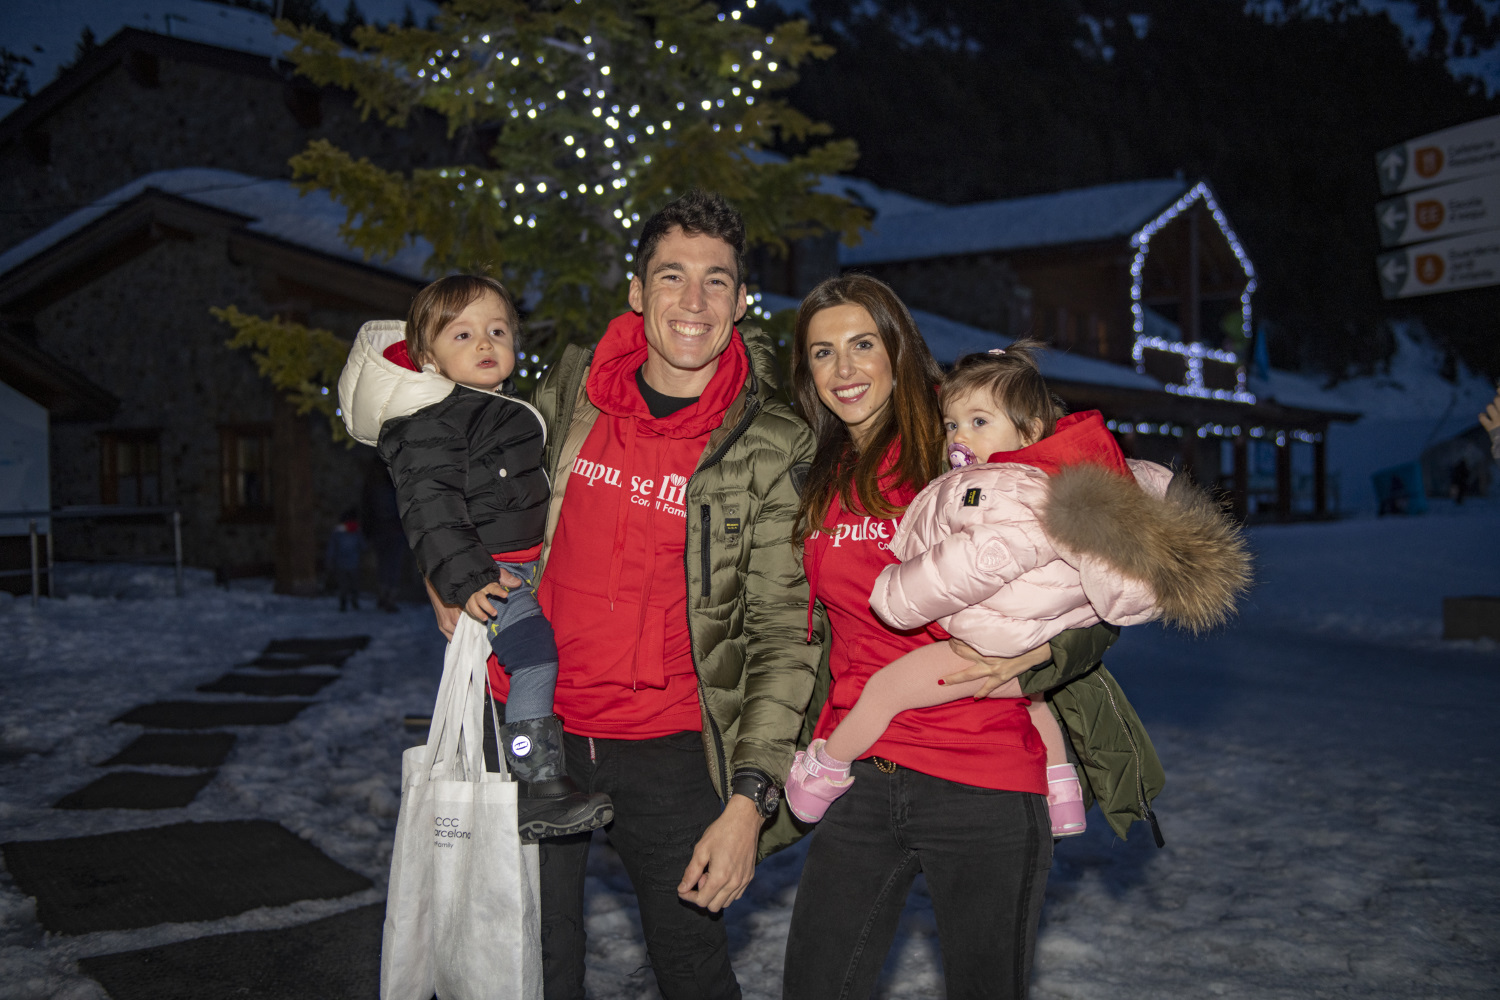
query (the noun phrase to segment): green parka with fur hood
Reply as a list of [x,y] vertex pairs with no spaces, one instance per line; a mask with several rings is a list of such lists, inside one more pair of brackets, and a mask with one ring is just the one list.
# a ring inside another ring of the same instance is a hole
[[[780,782],[789,770],[821,654],[820,644],[807,642],[808,589],[792,530],[799,503],[793,469],[811,461],[815,445],[810,429],[776,394],[774,347],[759,329],[741,329],[750,364],[745,384],[712,433],[686,488],[686,544],[684,564],[692,654],[698,678],[703,737],[710,775],[721,798],[728,801],[730,777],[739,768],[756,768]],[[586,383],[593,352],[570,345],[535,393],[534,402],[549,430],[545,461],[552,485],[542,559],[545,567],[575,461],[601,412],[587,397]]]

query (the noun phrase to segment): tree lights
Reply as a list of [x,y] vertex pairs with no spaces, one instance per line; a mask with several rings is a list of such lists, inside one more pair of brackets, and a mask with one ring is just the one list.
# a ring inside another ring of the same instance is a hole
[[353,90],[361,112],[399,126],[421,111],[439,113],[470,163],[403,174],[387,171],[323,142],[313,142],[291,162],[304,190],[325,188],[349,211],[342,234],[370,256],[390,256],[418,236],[433,244],[430,271],[495,269],[521,295],[538,360],[528,369],[544,368],[569,339],[593,340],[625,305],[626,257],[643,216],[694,185],[717,190],[742,207],[749,243],[785,247],[787,240],[831,230],[851,240],[868,219],[863,209],[840,197],[814,192],[823,176],[848,170],[857,154],[852,142],[827,142],[787,161],[756,162],[749,153],[781,136],[805,140],[828,132],[772,95],[791,85],[800,62],[832,54],[797,20],[766,34],[743,21],[750,2],[724,8],[689,0],[587,0],[543,5],[524,0],[455,0],[427,29],[365,26],[356,32],[357,53],[312,29],[278,25],[298,43],[289,58],[311,80]]

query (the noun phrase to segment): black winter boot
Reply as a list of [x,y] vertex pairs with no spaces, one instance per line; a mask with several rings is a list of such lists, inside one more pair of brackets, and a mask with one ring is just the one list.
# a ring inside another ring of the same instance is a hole
[[522,841],[527,842],[593,830],[611,822],[614,814],[609,796],[603,793],[584,793],[566,773],[561,722],[555,715],[504,724],[500,733],[506,762],[513,777],[519,783],[518,824]]

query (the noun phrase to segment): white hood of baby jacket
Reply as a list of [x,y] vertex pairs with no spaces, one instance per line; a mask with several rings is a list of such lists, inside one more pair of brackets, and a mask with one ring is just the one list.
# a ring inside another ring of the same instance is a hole
[[429,366],[418,372],[395,364],[384,357],[385,350],[405,337],[406,323],[400,320],[378,320],[365,323],[359,330],[338,384],[338,396],[344,423],[351,436],[361,443],[373,446],[377,443],[381,427],[388,420],[407,415],[448,398],[456,384]]

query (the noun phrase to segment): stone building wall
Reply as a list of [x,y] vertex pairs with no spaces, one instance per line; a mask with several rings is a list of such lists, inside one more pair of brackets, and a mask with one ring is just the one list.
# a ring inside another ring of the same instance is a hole
[[[225,521],[220,498],[219,427],[228,424],[271,424],[274,408],[272,387],[256,370],[250,353],[225,347],[231,331],[208,313],[212,306],[232,305],[263,316],[276,310],[264,295],[265,278],[229,260],[227,233],[216,231],[190,239],[163,241],[39,311],[34,319],[37,345],[120,398],[120,410],[109,423],[55,423],[51,449],[54,505],[100,503],[100,435],[107,431],[158,428],[161,460],[160,502],[182,509],[184,556],[188,564],[214,568],[272,563],[274,524]],[[357,504],[371,449],[335,443],[322,416],[305,417],[310,434],[316,535],[319,545],[341,510]],[[148,522],[60,522],[56,540],[58,559],[171,554],[170,529]],[[360,322],[377,317],[374,312],[327,305],[308,318],[351,339]]]
[[266,59],[185,42],[141,36],[164,54],[132,51],[31,126],[8,135],[0,122],[0,203],[13,210],[0,215],[0,249],[7,248],[83,206],[145,174],[158,170],[193,167],[230,169],[260,177],[290,178],[288,159],[318,137],[391,170],[430,166],[478,156],[462,138],[450,142],[442,124],[432,115],[417,115],[403,131],[360,119],[351,95],[338,89],[316,89],[304,80],[291,80],[288,64],[273,72]]

